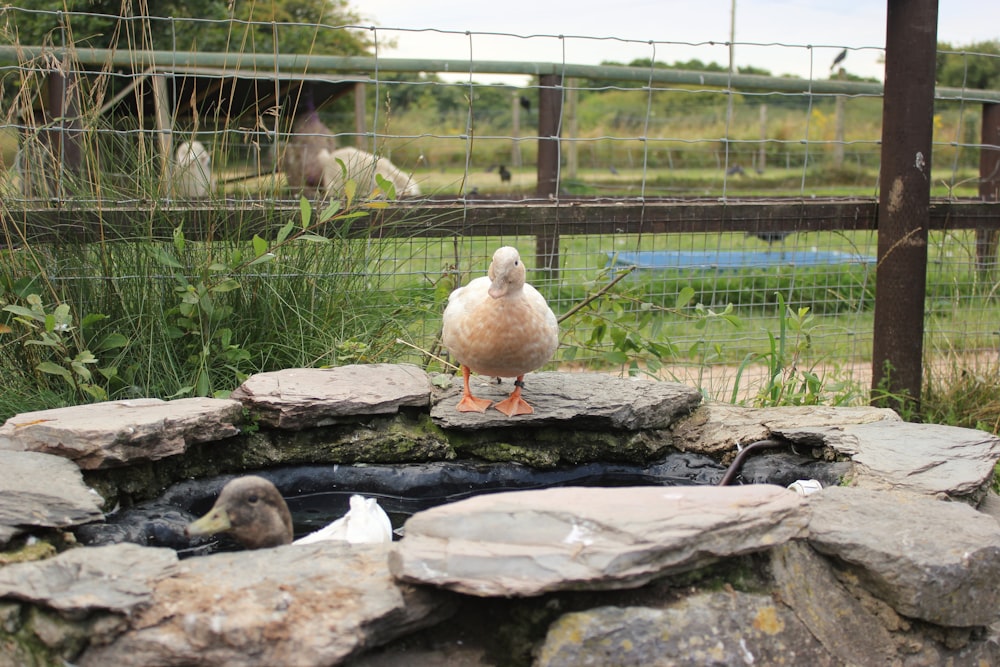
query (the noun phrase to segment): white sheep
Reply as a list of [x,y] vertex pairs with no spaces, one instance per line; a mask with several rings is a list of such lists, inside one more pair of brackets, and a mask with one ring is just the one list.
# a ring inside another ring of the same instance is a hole
[[421,194],[420,188],[411,175],[407,175],[387,159],[352,147],[345,147],[329,151],[325,148],[320,150],[316,159],[323,167],[323,176],[322,189],[328,196],[339,197],[343,195],[346,171],[346,180],[354,180],[357,185],[357,196],[361,198],[369,198],[377,186],[375,173],[394,184],[397,197],[415,197]]
[[215,188],[215,180],[211,170],[211,156],[203,144],[198,141],[185,141],[180,144],[175,153],[174,180],[174,188],[177,195],[181,197],[198,198],[208,197]]

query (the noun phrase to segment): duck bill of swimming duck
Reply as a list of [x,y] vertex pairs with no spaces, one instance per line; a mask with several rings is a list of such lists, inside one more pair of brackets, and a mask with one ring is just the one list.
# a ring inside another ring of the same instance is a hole
[[226,511],[216,508],[205,515],[188,525],[186,530],[188,535],[192,537],[196,537],[212,535],[229,531],[232,529],[232,523]]

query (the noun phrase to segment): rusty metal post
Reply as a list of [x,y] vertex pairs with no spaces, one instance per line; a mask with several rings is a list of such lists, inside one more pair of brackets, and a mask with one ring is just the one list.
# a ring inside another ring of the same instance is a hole
[[878,225],[878,256],[873,351],[873,402],[900,410],[919,406],[922,383],[922,359],[924,304],[926,289],[927,242],[930,213],[931,155],[933,124],[938,0],[887,0],[886,54]]
[[[537,180],[536,195],[541,198],[552,198],[558,195],[558,187],[560,160],[560,136],[562,112],[562,76],[549,74],[540,76],[539,97]],[[539,233],[536,237],[536,266],[554,280],[558,278],[559,266],[559,244],[558,225]]]
[[[980,172],[979,194],[983,201],[992,202],[1000,201],[1000,104],[984,102],[982,116],[980,162]],[[981,272],[992,272],[996,266],[999,233],[995,230],[976,229],[976,267]]]

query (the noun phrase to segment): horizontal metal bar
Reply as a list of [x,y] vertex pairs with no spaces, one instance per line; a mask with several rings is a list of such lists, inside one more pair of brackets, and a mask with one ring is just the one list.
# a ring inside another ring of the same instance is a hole
[[[274,72],[277,76],[307,73],[340,72],[421,72],[482,74],[559,75],[565,78],[601,79],[656,84],[667,84],[788,93],[827,95],[883,95],[883,87],[881,83],[818,79],[814,80],[795,78],[659,68],[516,61],[387,58],[368,56],[338,56],[307,54],[125,50],[31,46],[0,46],[0,64],[22,64],[45,57],[62,60],[68,57],[83,65],[130,67],[137,72],[150,66],[160,72],[169,72],[172,67],[203,67],[220,68],[237,77],[241,71],[258,79],[262,71]],[[936,88],[936,99],[978,102],[1000,102],[1000,91],[950,88]]]

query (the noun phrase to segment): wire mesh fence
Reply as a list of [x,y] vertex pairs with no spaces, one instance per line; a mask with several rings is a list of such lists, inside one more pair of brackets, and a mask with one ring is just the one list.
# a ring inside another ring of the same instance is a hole
[[[530,277],[562,320],[563,339],[554,367],[653,375],[695,383],[715,399],[750,400],[790,368],[805,383],[815,373],[836,402],[865,402],[870,380],[876,252],[876,232],[847,218],[817,226],[807,210],[785,219],[732,207],[738,202],[852,202],[865,209],[877,202],[882,112],[880,82],[849,74],[852,60],[879,57],[877,47],[854,49],[834,68],[841,46],[736,44],[739,50],[777,50],[805,76],[790,78],[728,68],[729,45],[434,31],[432,36],[466,43],[467,61],[405,61],[380,56],[381,45],[406,31],[348,26],[47,14],[6,7],[6,43],[0,46],[0,138],[5,306],[39,292],[49,309],[68,302],[82,331],[86,314],[99,314],[103,336],[116,326],[127,340],[156,339],[164,359],[130,360],[115,347],[120,391],[137,391],[168,367],[177,393],[222,391],[250,372],[284,366],[392,359],[438,365],[440,314],[451,289],[485,272],[495,247],[514,244],[536,269]],[[963,361],[993,357],[1000,336],[993,259],[985,267],[974,229],[946,228],[930,232],[925,350],[933,357]],[[982,59],[996,68],[995,54],[947,52],[960,82],[937,101],[932,165],[934,197],[952,201],[980,197],[980,159],[983,106],[997,101],[968,84]],[[554,55],[546,63],[482,62],[475,54],[500,41],[511,54],[539,44]],[[348,146],[394,164],[401,178],[364,176],[362,167],[330,156]],[[663,223],[656,207],[673,202],[705,204],[704,227]],[[46,44],[25,44],[9,26],[44,18],[63,26],[45,33]],[[310,238],[323,209],[343,197],[347,179],[359,192],[319,230],[332,244]],[[611,41],[620,65],[578,66],[572,58]],[[117,42],[74,41],[81,27],[101,20],[117,27]],[[90,243],[52,242],[54,232],[89,236]],[[547,142],[557,149],[551,171],[541,169]],[[584,205],[606,212],[576,219],[571,212]],[[338,56],[317,55],[316,44],[339,45]],[[623,203],[633,213],[616,226]],[[492,220],[473,215],[485,205]],[[672,52],[688,59],[665,63]],[[73,223],[75,212],[95,214]]]

